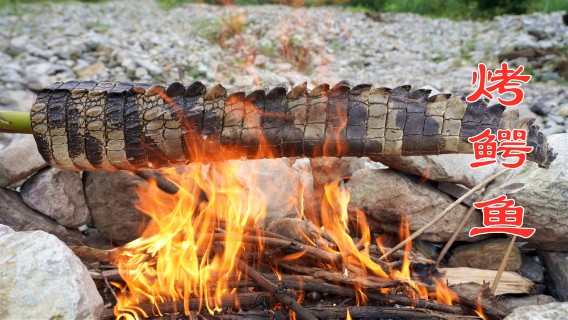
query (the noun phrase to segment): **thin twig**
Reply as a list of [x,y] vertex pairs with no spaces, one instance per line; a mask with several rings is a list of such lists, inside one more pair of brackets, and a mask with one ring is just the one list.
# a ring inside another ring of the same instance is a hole
[[511,252],[517,237],[517,235],[513,235],[512,239],[511,240],[499,267],[494,281],[491,288],[491,294],[495,294],[502,275],[506,266]]
[[436,223],[451,211],[455,207],[468,197],[498,177],[508,172],[511,169],[507,168],[498,172],[487,178],[466,193],[449,206],[439,214],[427,224],[415,232],[409,237],[404,240],[383,255],[380,259],[383,260],[385,259],[394,252],[404,247],[406,243],[415,239]]
[[110,291],[113,296],[117,302],[119,301],[117,296],[114,290],[110,284],[104,272],[100,274],[102,275],[102,276],[106,286]]
[[[468,221],[476,210],[476,208],[472,205],[468,210],[465,217],[462,220],[459,225],[454,232],[451,237],[445,245],[441,251],[436,261],[436,267],[439,267],[438,266],[446,254],[449,250],[449,249],[457,238],[463,228]],[[481,201],[482,200],[481,193],[479,195],[479,201]]]
[[253,279],[255,282],[265,290],[271,293],[284,305],[292,309],[301,319],[310,320],[317,320],[317,317],[307,310],[294,299],[286,294],[281,292],[278,286],[274,284],[267,279],[261,274],[254,269],[249,266],[241,260],[237,258],[237,268],[246,275]]

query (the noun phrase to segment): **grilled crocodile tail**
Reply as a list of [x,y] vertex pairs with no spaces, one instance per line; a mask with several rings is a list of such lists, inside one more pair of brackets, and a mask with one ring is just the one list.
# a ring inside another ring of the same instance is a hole
[[527,145],[534,147],[527,159],[547,168],[555,156],[532,118],[520,119],[517,110],[498,105],[487,106],[485,101],[470,103],[459,97],[442,94],[431,96],[428,90],[412,90],[409,85],[392,88],[375,88],[366,84],[351,87],[343,81],[332,87],[324,83],[308,91],[306,83],[302,83],[289,90],[283,87],[276,87],[268,91],[262,90],[229,93],[222,85],[216,85],[208,89],[198,81],[186,87],[176,82],[167,87],[151,84],[78,81],[56,83],[40,92],[32,108],[31,117],[32,128],[40,153],[51,165],[68,170],[107,171],[155,168],[198,161],[256,158],[338,156],[369,157],[373,159],[397,155],[429,155],[455,153],[474,153],[468,139],[488,128],[494,133],[499,129],[526,129],[528,133]]

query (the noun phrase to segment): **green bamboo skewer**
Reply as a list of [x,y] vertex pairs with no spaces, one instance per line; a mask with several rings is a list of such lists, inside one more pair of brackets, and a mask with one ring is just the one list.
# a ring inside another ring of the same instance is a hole
[[20,133],[31,134],[32,132],[30,117],[30,112],[14,111],[0,111],[0,132],[7,133]]

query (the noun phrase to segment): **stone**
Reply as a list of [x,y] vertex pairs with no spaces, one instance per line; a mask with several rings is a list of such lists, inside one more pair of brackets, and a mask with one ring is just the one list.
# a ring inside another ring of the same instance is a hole
[[19,111],[29,111],[31,108],[35,100],[36,96],[35,94],[27,90],[8,90],[10,91],[3,92],[2,103],[8,105],[11,109],[15,109]]
[[10,234],[16,232],[13,229],[8,226],[1,224],[0,225],[0,237],[4,235]]
[[0,152],[0,187],[5,187],[10,186],[34,173],[48,165],[39,153],[34,139],[30,134],[14,141],[10,145]]
[[117,244],[124,244],[137,238],[143,230],[143,214],[134,207],[139,198],[136,192],[137,187],[146,181],[141,178],[133,174],[126,172],[114,172],[110,173],[100,172],[85,172],[84,186],[86,198],[86,202],[94,225],[104,236]]
[[150,74],[155,76],[163,74],[163,70],[157,65],[151,61],[146,59],[140,58],[136,58],[134,61],[138,66],[143,68],[149,72]]
[[[416,231],[429,222],[451,204],[455,201],[447,195],[441,192],[428,183],[420,184],[414,179],[389,169],[374,170],[365,168],[355,171],[346,185],[350,193],[349,211],[359,209],[366,213],[368,223],[372,232],[382,229],[388,232],[397,234],[402,220],[405,216],[409,223],[410,231]],[[433,242],[443,242],[449,239],[464,217],[468,208],[464,205],[460,204],[418,238],[420,239]],[[476,225],[481,225],[481,214],[474,214],[459,234],[458,241],[476,241],[481,239],[469,237],[469,230]]]
[[504,318],[504,320],[564,320],[568,318],[568,303],[556,302],[540,305],[536,305],[526,306],[520,307],[514,310],[511,314]]
[[292,217],[297,216],[301,207],[297,200],[301,198],[302,187],[301,187],[300,174],[293,167],[293,163],[290,159],[284,158],[278,159],[268,159],[241,161],[237,160],[237,177],[243,185],[247,187],[249,191],[256,192],[260,191],[265,196],[266,204],[266,215],[261,225],[268,226],[272,221],[287,217]]
[[545,284],[547,284],[549,289],[553,295],[561,301],[568,301],[568,253],[545,251],[540,252],[541,257],[542,255],[544,265],[546,269],[547,275],[545,279]]
[[473,187],[494,173],[499,166],[496,164],[473,169],[469,167],[469,164],[474,161],[474,156],[470,154],[443,154],[445,155],[427,156],[411,156],[389,157],[381,157],[374,160],[382,163],[395,170],[420,176],[434,181],[461,184],[469,188]]
[[499,301],[499,306],[508,312],[513,312],[517,308],[527,306],[540,305],[549,304],[547,303],[559,302],[553,297],[548,295],[540,294],[538,295],[520,296],[510,296],[504,295]]
[[80,172],[64,171],[54,168],[47,168],[30,177],[21,187],[20,192],[25,203],[34,209],[50,217],[62,225],[71,228],[77,228],[85,224],[89,221],[90,217],[85,198]]
[[103,310],[103,301],[87,269],[66,245],[54,236],[42,231],[29,231],[6,234],[0,237],[0,302],[0,318],[5,319],[99,319]]
[[41,230],[57,236],[61,240],[66,241],[69,235],[68,229],[60,225],[50,218],[28,207],[23,201],[19,193],[12,190],[0,188],[0,223],[8,226],[16,231],[22,231]]
[[92,78],[104,71],[105,67],[104,63],[98,62],[93,64],[92,64],[87,67],[77,71],[77,75],[84,78]]
[[[501,238],[499,239],[489,239],[471,244],[459,246],[454,250],[449,260],[449,267],[467,267],[490,270],[498,270],[511,239],[506,238]],[[513,247],[506,265],[506,271],[516,271],[520,268],[522,259],[520,250],[514,246]]]
[[[462,197],[465,194],[471,190],[459,184],[451,183],[440,182],[436,185],[438,189],[453,197],[457,199]],[[479,196],[475,193],[463,199],[462,203],[466,205],[471,207],[478,197]]]
[[568,165],[568,133],[552,135],[548,137],[549,146],[558,154],[548,169],[540,168],[534,163],[527,163],[522,167],[512,171],[504,176],[501,184],[486,195],[487,200],[504,194],[516,201],[515,205],[524,207],[523,227],[536,228],[536,233],[525,241],[535,247],[546,250],[557,251],[568,251]]
[[522,254],[522,261],[520,269],[518,270],[521,275],[526,278],[536,283],[543,283],[544,279],[544,272],[542,263],[538,256],[529,256],[525,254]]
[[348,157],[339,158],[331,157],[321,157],[319,158],[311,158],[310,162],[312,170],[313,182],[313,209],[318,213],[321,209],[321,204],[325,195],[324,186],[338,179],[348,178],[356,171],[365,167],[365,159]]

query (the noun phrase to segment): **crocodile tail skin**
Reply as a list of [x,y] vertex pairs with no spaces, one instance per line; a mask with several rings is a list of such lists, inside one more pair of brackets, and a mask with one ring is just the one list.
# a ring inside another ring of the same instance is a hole
[[151,84],[71,81],[64,83],[57,83],[41,91],[32,107],[31,118],[33,132],[41,155],[52,165],[68,170],[107,171],[155,168],[198,161],[218,161],[230,159],[292,157],[345,156],[379,158],[386,156],[403,155],[430,155],[454,153],[474,153],[468,139],[488,128],[494,133],[499,129],[526,129],[528,133],[527,144],[534,148],[527,158],[545,168],[556,158],[533,119],[520,118],[517,109],[508,110],[502,105],[487,106],[485,101],[467,103],[464,98],[442,94],[431,96],[429,90],[413,90],[409,85],[392,88],[374,88],[366,83],[352,87],[344,80],[332,87],[324,83],[308,91],[306,83],[302,83],[288,90],[283,87],[247,92],[229,92],[219,84],[208,89],[198,81],[186,87],[176,82],[167,87]]

